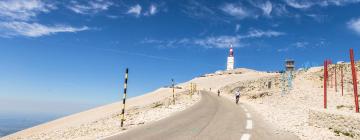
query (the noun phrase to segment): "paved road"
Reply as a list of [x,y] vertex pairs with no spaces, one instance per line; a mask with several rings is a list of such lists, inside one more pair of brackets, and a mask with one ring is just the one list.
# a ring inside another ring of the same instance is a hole
[[274,132],[270,126],[266,124],[251,111],[243,105],[238,105],[223,97],[218,97],[214,94],[209,92],[202,92],[202,97],[201,101],[190,108],[176,114],[165,119],[136,128],[124,133],[107,138],[107,140],[185,140],[189,139],[204,140],[233,140],[245,140],[249,139],[254,140],[295,140],[299,138],[291,134],[283,132]]

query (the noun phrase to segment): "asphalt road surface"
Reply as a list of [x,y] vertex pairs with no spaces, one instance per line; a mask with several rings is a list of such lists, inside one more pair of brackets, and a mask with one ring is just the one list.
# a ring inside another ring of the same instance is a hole
[[219,97],[214,93],[202,91],[202,100],[193,106],[185,110],[162,120],[144,125],[121,134],[106,138],[106,140],[186,140],[190,139],[203,140],[279,140],[295,140],[299,139],[295,135],[285,132],[274,131],[271,126],[267,124],[257,115],[245,106],[240,103],[237,105],[224,97]]

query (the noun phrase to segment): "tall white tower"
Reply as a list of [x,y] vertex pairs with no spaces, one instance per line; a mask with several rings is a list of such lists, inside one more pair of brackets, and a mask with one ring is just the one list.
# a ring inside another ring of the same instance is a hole
[[233,48],[231,43],[230,47],[229,56],[227,58],[227,70],[233,70],[234,68],[234,63]]

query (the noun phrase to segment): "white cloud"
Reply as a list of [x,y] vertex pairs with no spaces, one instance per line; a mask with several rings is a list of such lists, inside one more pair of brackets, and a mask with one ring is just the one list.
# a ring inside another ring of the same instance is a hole
[[360,0],[285,0],[286,3],[291,7],[299,9],[307,9],[317,5],[317,6],[326,7],[331,5],[340,6],[353,3],[357,3],[360,2]]
[[270,30],[266,31],[255,29],[253,29],[249,31],[248,34],[241,36],[241,38],[253,38],[268,37],[275,37],[283,35],[284,35],[286,34],[282,32],[274,31]]
[[226,4],[220,8],[223,11],[228,14],[237,18],[242,19],[249,16],[248,10],[247,12],[246,9],[243,7],[242,6],[228,3]]
[[62,32],[77,32],[87,30],[89,30],[89,28],[85,26],[83,27],[77,28],[69,26],[62,25],[50,26],[46,26],[41,24],[35,23],[19,22],[13,21],[15,22],[0,22],[0,30],[1,36],[6,37],[21,36],[32,37],[36,37],[54,34]]
[[262,5],[260,5],[260,7],[263,11],[264,15],[269,16],[270,16],[270,15],[272,11],[272,3],[269,1],[268,1]]
[[215,37],[208,37],[204,39],[196,39],[194,40],[194,44],[197,45],[207,48],[229,48],[231,43],[233,46],[234,47],[241,47],[242,45],[240,43],[240,38],[239,38],[236,36],[219,36]]
[[21,20],[26,21],[37,16],[40,13],[47,13],[51,10],[56,8],[53,4],[42,2],[44,1],[38,0],[3,0],[1,1],[0,2],[0,17],[6,20]]
[[186,2],[181,10],[182,10],[182,12],[189,16],[189,17],[197,19],[210,19],[215,21],[224,20],[218,14],[212,7],[207,6],[207,3],[200,3],[199,1],[195,0],[191,0]]
[[269,17],[273,9],[273,5],[270,1],[266,0],[267,1],[261,0],[257,0],[253,1],[249,1],[253,6],[258,8],[262,10],[263,14],[268,17]]
[[252,30],[247,33],[247,34],[243,35],[229,36],[225,35],[217,36],[210,36],[203,38],[195,38],[193,39],[185,38],[178,40],[162,40],[146,39],[140,43],[143,43],[156,44],[161,47],[168,47],[187,46],[198,46],[206,48],[229,48],[231,43],[235,47],[243,47],[247,45],[243,43],[243,40],[250,39],[265,37],[277,37],[285,34],[286,33],[274,31],[269,30],[269,31],[256,30]]
[[139,17],[141,13],[142,9],[142,7],[138,4],[136,5],[135,5],[129,8],[130,9],[126,12],[129,14],[132,14],[136,16],[137,17]]
[[153,15],[157,13],[157,7],[156,6],[152,4],[150,7],[149,13],[151,14],[149,15]]
[[144,15],[147,16],[155,15],[158,11],[158,7],[156,5],[152,4],[151,4],[148,10],[148,11],[145,12]]
[[272,13],[277,16],[286,16],[290,13],[289,12],[287,9],[285,4],[273,4],[272,6],[273,8]]
[[353,19],[348,22],[347,24],[348,28],[349,28],[356,32],[360,35],[360,18],[356,18],[358,19]]
[[290,6],[294,8],[301,9],[305,9],[309,8],[315,4],[310,1],[306,1],[292,0],[285,0],[286,3]]
[[80,14],[95,14],[102,11],[108,10],[109,7],[113,5],[113,3],[106,0],[93,0],[89,1],[86,3],[79,3],[78,1],[72,0],[70,3],[70,5],[66,7],[68,8],[74,12]]
[[[48,13],[52,10],[57,8],[54,3],[49,3],[49,1],[44,2],[43,0],[2,0],[0,3],[0,37],[9,37],[20,36],[33,37],[37,37],[54,34],[62,32],[77,32],[82,31],[90,29],[85,26],[78,28],[69,26],[61,25],[49,26],[38,23],[36,18],[39,14],[44,13]],[[102,0],[97,0],[100,1]]]
[[295,46],[297,48],[305,48],[310,44],[307,42],[296,42],[292,45]]

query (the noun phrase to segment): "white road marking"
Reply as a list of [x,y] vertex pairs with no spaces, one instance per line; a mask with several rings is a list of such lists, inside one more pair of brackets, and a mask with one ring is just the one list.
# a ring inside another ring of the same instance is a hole
[[247,118],[251,118],[251,114],[250,113],[246,113],[246,116]]
[[240,140],[250,140],[251,135],[247,133],[243,134]]
[[253,128],[253,124],[252,120],[247,120],[246,125],[246,129],[252,129]]

